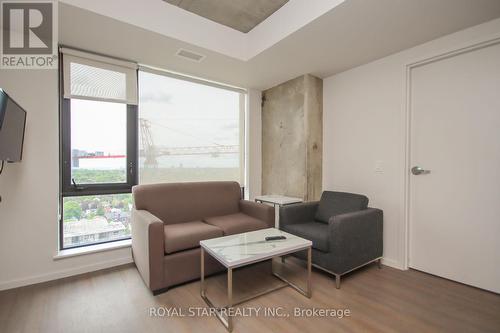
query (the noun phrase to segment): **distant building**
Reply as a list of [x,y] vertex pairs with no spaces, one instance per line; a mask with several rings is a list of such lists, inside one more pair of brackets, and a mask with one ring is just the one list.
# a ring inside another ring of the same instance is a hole
[[72,149],[72,167],[78,168],[80,165],[80,158],[91,157],[101,157],[105,156],[105,155],[104,151],[86,152],[88,151],[76,149]]
[[91,220],[85,219],[64,221],[64,245],[70,247],[76,245],[81,245],[103,241],[107,241],[115,239],[125,238],[129,236],[129,232],[127,228],[123,223],[111,221],[109,222],[103,216],[98,216]]
[[113,221],[117,221],[121,222],[128,221],[128,220],[130,217],[130,213],[128,212],[123,211],[120,209],[116,208],[112,208],[105,212],[105,216],[108,220]]
[[86,155],[86,151],[77,149],[72,149],[72,167],[79,167],[79,158]]

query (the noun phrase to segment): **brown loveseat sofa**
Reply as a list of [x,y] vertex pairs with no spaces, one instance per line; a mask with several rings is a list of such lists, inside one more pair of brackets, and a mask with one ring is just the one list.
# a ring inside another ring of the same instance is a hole
[[[193,183],[171,183],[133,186],[134,208],[131,215],[132,225],[132,252],[135,263],[146,285],[156,294],[166,291],[170,286],[200,278],[200,251],[199,244],[201,240],[266,228],[274,227],[274,209],[269,206],[241,199],[241,189],[237,182],[195,182]],[[207,274],[212,274],[224,268],[208,255],[205,268]]]

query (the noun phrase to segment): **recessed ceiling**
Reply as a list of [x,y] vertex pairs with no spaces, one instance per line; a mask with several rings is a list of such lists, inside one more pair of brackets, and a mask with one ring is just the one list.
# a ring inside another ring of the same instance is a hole
[[284,5],[289,0],[220,0],[216,1],[210,0],[163,0],[168,3],[179,7],[190,12],[244,33],[247,33]]
[[[59,43],[131,60],[176,72],[242,87],[265,89],[308,72],[323,78],[472,26],[500,17],[500,0],[348,0],[342,3],[338,0],[291,0],[270,17],[246,34],[213,22],[160,0],[59,0]],[[500,23],[500,19],[488,23],[476,32],[463,32],[473,40],[483,35],[498,34]],[[201,63],[187,60],[175,55],[180,48],[206,56]],[[330,9],[322,6],[336,2],[341,4]]]
[[[59,0],[62,2],[95,12],[178,40],[241,60],[246,61],[254,57],[333,9],[342,4],[346,0],[289,0],[279,9],[247,33],[244,33],[160,0]],[[215,4],[226,0],[209,0]],[[253,4],[264,0],[251,0]],[[205,0],[195,0],[200,2]]]

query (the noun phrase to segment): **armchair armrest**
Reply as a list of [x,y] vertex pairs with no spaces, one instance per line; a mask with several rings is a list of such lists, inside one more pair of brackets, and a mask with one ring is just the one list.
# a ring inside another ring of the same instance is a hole
[[265,204],[259,203],[254,202],[246,200],[240,200],[239,206],[241,212],[248,215],[265,222],[271,227],[274,228],[275,224],[275,212],[274,207]]
[[133,209],[131,213],[132,235],[132,254],[136,265],[143,279],[148,287],[153,291],[157,290],[162,288],[163,280],[164,235],[164,223],[158,218],[146,210],[139,210]]
[[312,201],[314,202],[298,203],[284,206],[280,208],[279,217],[280,229],[282,226],[300,223],[304,223],[309,222],[314,220],[316,212],[318,208],[319,202],[317,201]]
[[329,236],[330,250],[333,254],[332,258],[335,262],[334,265],[337,269],[338,273],[342,274],[363,264],[381,257],[383,252],[383,211],[375,208],[367,208],[367,209],[355,212],[337,215],[329,218]]

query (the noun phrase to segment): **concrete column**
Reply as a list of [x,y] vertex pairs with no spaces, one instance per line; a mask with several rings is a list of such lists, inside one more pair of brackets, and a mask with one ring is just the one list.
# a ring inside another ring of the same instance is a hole
[[303,198],[305,201],[317,200],[321,193],[322,171],[322,80],[308,74],[291,80],[269,89],[263,92],[262,123],[262,194],[279,194]]

